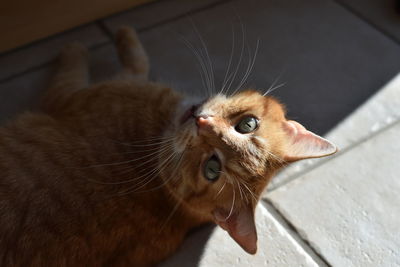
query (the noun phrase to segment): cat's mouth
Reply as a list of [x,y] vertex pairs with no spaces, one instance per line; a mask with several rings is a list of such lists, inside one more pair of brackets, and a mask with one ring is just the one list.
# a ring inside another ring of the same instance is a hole
[[185,123],[191,118],[195,118],[195,116],[194,115],[199,106],[200,105],[192,105],[191,107],[184,112],[180,120],[181,125]]

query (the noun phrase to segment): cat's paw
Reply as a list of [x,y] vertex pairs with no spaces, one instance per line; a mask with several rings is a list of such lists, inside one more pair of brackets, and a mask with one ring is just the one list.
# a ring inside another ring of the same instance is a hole
[[116,43],[119,48],[135,46],[139,43],[139,40],[136,31],[132,28],[128,26],[122,26],[118,28],[115,39],[116,39]]

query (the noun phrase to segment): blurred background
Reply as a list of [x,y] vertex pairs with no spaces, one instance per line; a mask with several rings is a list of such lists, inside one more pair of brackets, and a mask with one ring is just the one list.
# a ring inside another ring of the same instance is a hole
[[335,158],[304,161],[285,170],[275,178],[258,209],[259,251],[256,256],[245,255],[224,232],[210,228],[201,229],[190,236],[179,253],[163,265],[172,266],[400,266],[400,235],[397,228],[400,224],[400,167],[397,167],[400,151],[399,136],[400,100],[400,67],[400,1],[390,0],[171,0],[60,1],[38,0],[22,3],[4,1],[0,13],[0,124],[13,118],[20,112],[33,109],[51,76],[56,55],[64,45],[73,41],[80,41],[90,49],[91,73],[94,82],[108,79],[118,70],[119,65],[113,45],[113,35],[120,25],[130,25],[137,30],[151,61],[151,78],[169,85],[186,94],[204,96],[206,92],[203,85],[201,67],[204,62],[215,77],[216,91],[220,90],[227,76],[227,69],[236,74],[230,89],[251,87],[264,92],[269,90],[287,106],[289,118],[297,120],[311,130],[335,142],[341,151]]

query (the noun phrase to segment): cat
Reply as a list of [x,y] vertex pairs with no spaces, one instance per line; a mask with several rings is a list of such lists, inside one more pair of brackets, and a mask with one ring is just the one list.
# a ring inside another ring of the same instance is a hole
[[164,260],[178,249],[189,230],[208,222],[214,222],[221,227],[247,252],[253,254],[257,252],[257,235],[254,219],[255,206],[271,177],[281,168],[297,160],[330,155],[338,151],[333,144],[305,129],[300,123],[285,119],[285,107],[277,100],[250,89],[229,96],[217,94],[202,101],[194,102],[172,89],[157,83],[148,81],[149,61],[135,31],[128,27],[121,27],[116,36],[116,44],[123,70],[116,79],[89,86],[87,51],[80,43],[69,44],[61,51],[58,68],[51,85],[45,93],[39,111],[23,114],[0,129],[0,266],[151,266]]

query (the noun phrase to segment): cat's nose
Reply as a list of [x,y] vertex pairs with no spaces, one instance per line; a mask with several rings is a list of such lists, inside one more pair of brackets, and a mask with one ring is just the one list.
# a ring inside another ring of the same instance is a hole
[[198,115],[196,118],[196,125],[200,128],[208,128],[211,124],[210,120],[210,116],[206,115]]

